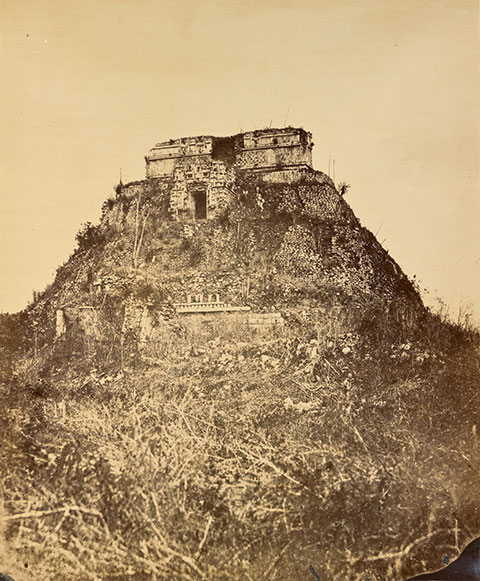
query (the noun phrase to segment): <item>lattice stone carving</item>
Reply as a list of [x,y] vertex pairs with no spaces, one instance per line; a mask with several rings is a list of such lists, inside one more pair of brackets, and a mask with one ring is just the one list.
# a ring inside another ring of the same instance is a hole
[[246,151],[241,153],[237,159],[237,165],[243,168],[250,167],[262,166],[266,165],[266,156],[264,151]]

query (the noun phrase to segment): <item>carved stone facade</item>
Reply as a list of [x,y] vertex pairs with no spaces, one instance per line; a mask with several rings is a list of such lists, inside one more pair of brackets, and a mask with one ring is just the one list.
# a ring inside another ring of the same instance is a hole
[[241,146],[235,160],[236,165],[241,169],[265,172],[272,172],[305,169],[312,169],[312,150],[313,146],[312,135],[302,129],[288,128],[281,130],[261,130],[242,134]]
[[219,138],[210,136],[189,137],[156,144],[145,158],[147,179],[165,180],[171,182],[170,208],[171,214],[179,218],[196,219],[214,218],[230,201],[236,170],[260,173],[265,181],[297,181],[312,173],[312,135],[300,128],[289,128],[280,129],[266,129],[243,133],[230,137]]

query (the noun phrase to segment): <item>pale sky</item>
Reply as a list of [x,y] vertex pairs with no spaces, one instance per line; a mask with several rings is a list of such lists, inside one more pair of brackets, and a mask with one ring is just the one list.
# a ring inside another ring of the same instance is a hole
[[478,5],[472,0],[35,0],[0,0],[1,18],[0,174],[1,184],[0,259],[0,311],[23,309],[33,294],[53,280],[54,271],[73,252],[75,234],[83,222],[99,220],[102,201],[112,193],[122,167],[124,181],[144,178],[144,156],[154,143],[176,137],[201,134],[228,135],[261,127],[302,126],[314,134],[314,166],[327,172],[330,155],[336,159],[336,182],[345,181],[352,185],[347,199],[362,223],[374,233],[411,278],[414,274],[430,291],[427,300],[440,296],[457,315],[459,303],[472,307],[480,321],[479,141]]

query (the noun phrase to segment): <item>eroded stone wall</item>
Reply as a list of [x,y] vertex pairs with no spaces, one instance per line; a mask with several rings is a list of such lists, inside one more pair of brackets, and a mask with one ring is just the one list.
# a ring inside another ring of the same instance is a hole
[[122,340],[127,340],[132,339],[141,345],[156,339],[163,334],[168,333],[168,321],[172,319],[175,315],[175,311],[171,304],[166,303],[159,305],[154,305],[145,301],[137,300],[131,297],[125,303],[125,307],[124,318],[122,328]]
[[156,144],[149,152],[146,158],[146,178],[164,177],[172,175],[175,168],[180,160],[184,160],[190,158],[194,158],[192,162],[208,161],[211,157],[213,145],[213,138],[209,136],[201,136],[197,137],[184,138]]
[[245,149],[238,154],[236,160],[236,166],[241,169],[261,170],[262,169],[276,169],[280,170],[284,166],[296,166],[311,167],[312,161],[311,154],[311,150],[304,146],[299,145],[294,146],[280,147],[275,147],[260,149]]

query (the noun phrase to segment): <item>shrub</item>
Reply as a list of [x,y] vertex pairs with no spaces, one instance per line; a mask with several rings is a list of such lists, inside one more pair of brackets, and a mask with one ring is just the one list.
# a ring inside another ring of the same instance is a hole
[[102,246],[105,242],[105,235],[102,231],[101,226],[96,226],[87,221],[76,235],[76,240],[78,247],[80,251],[85,251]]

